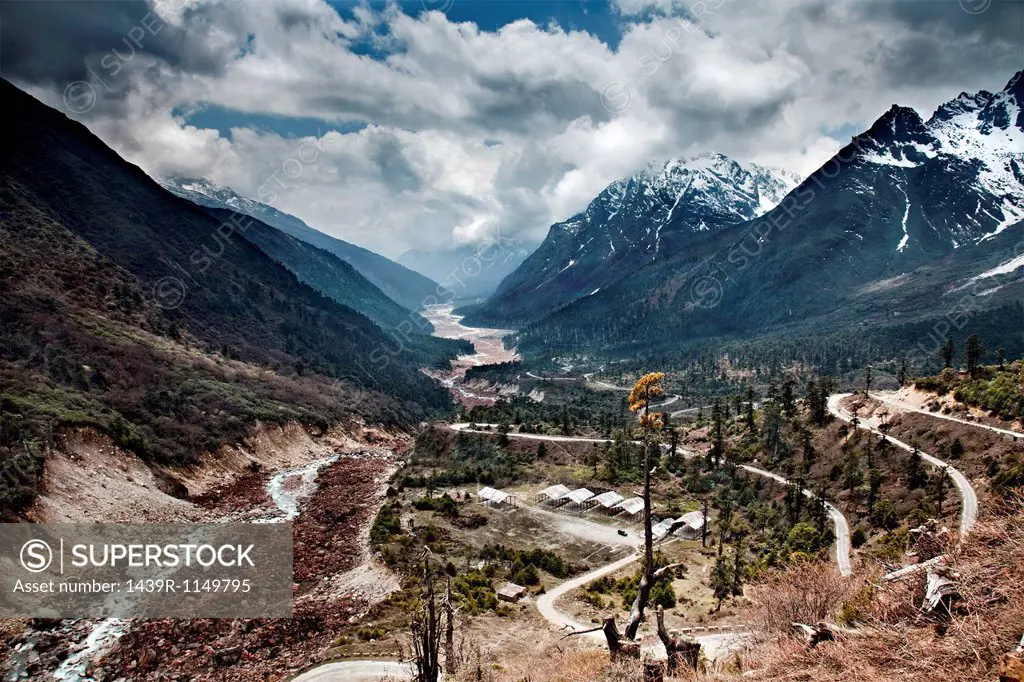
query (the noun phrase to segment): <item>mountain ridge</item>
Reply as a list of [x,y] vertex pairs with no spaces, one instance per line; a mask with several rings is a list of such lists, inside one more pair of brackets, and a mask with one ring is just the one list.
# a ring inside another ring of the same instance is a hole
[[708,153],[684,160],[672,159],[664,163],[652,162],[633,176],[613,182],[591,201],[585,210],[550,227],[547,237],[519,268],[503,280],[494,295],[467,317],[466,324],[516,326],[534,321],[578,299],[599,292],[648,263],[673,256],[706,233],[760,215],[774,206],[799,179],[790,173],[754,164],[742,165],[724,155]]
[[[650,264],[607,289],[573,303],[520,331],[520,352],[545,355],[597,349],[616,357],[644,348],[679,347],[714,338],[748,338],[766,334],[850,329],[866,324],[911,326],[937,324],[960,297],[961,288],[992,270],[1010,266],[1020,247],[1020,219],[1024,214],[1024,128],[1015,123],[1022,120],[1019,73],[1003,91],[958,97],[942,106],[927,122],[913,110],[895,105],[786,196],[775,209],[756,219],[726,227],[673,258]],[[1010,267],[991,288],[970,297],[974,313],[1019,305],[1020,270]],[[1022,345],[1007,326],[998,334],[1007,348]]]
[[170,177],[157,180],[164,188],[180,197],[206,207],[238,211],[255,218],[295,238],[331,253],[353,266],[358,272],[386,295],[404,308],[414,311],[419,310],[425,301],[437,296],[438,284],[421,274],[370,250],[331,236],[311,227],[299,218],[268,205],[243,196],[228,187],[219,186],[203,178]]
[[[189,464],[224,445],[242,441],[257,424],[299,423],[318,429],[360,418],[378,424],[408,425],[451,410],[450,394],[422,373],[418,349],[400,346],[365,316],[322,295],[238,233],[244,225],[220,221],[200,207],[163,189],[138,168],[121,158],[81,124],[48,107],[2,79],[0,91],[12,116],[5,128],[0,170],[0,335],[0,404],[4,417],[0,437],[0,462],[26,448],[39,453],[68,426],[90,426],[110,436],[116,444],[162,466]],[[441,365],[465,350],[465,344],[437,339],[445,347]]]

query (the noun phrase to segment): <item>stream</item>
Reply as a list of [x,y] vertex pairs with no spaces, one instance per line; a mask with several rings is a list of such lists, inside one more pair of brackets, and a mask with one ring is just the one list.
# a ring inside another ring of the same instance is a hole
[[[316,482],[319,470],[339,459],[336,454],[301,466],[282,470],[274,474],[264,486],[278,511],[275,515],[255,520],[254,523],[280,523],[294,520],[299,514],[299,503],[317,490]],[[53,674],[53,679],[62,682],[89,682],[94,679],[87,674],[90,661],[99,653],[108,650],[118,639],[126,633],[130,625],[130,620],[110,618],[98,621],[77,651],[73,651]],[[19,649],[18,653],[26,654],[32,645],[26,642],[24,652]],[[71,621],[70,626],[74,626],[77,621]]]

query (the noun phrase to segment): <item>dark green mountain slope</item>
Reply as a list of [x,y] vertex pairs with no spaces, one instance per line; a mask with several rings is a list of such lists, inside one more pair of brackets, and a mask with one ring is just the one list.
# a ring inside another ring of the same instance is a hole
[[[137,168],[125,162],[83,127],[3,81],[0,90],[8,112],[0,161],[0,377],[0,465],[29,449],[34,456],[67,425],[94,425],[146,459],[169,464],[189,462],[199,453],[245,436],[256,422],[296,421],[324,426],[361,415],[377,423],[407,424],[450,410],[450,395],[418,370],[418,355],[358,313],[323,296],[202,209],[163,190]],[[6,505],[20,492],[5,485]]]
[[[419,314],[403,308],[382,293],[349,264],[331,253],[290,236],[257,220],[252,220],[240,234],[258,246],[263,252],[295,274],[298,279],[337,302],[365,315],[387,332],[391,338],[400,340],[420,365],[431,366],[446,362],[454,350],[467,354],[472,353],[471,343],[463,341],[458,342],[431,336],[433,326]],[[229,223],[239,214],[227,210],[209,208],[209,213],[222,223]]]
[[226,187],[218,187],[203,179],[172,178],[163,182],[165,188],[178,195],[203,206],[237,211],[249,215],[302,241],[327,251],[349,263],[371,283],[404,308],[411,310],[419,310],[425,300],[432,301],[437,295],[437,283],[406,267],[366,249],[325,234],[311,227],[297,217],[283,212],[271,206],[243,197]]

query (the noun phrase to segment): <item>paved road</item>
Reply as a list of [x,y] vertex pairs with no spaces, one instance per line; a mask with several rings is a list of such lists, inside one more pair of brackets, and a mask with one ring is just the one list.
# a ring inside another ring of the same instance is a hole
[[371,660],[355,660],[328,663],[301,674],[290,682],[369,682],[384,679],[405,681],[414,679],[415,675],[410,664],[397,661]]
[[[850,557],[850,535],[848,523],[840,510],[826,500],[826,506],[835,526],[836,534],[836,560],[841,574],[848,577],[852,572]],[[583,438],[563,436],[549,436],[538,434],[527,434],[509,433],[507,437],[537,440],[545,440],[561,442],[573,441],[607,443],[612,441],[606,439]],[[782,476],[748,465],[741,465],[744,469],[754,474],[764,476],[788,485],[790,482]],[[452,430],[493,435],[495,431],[487,431],[476,429],[470,429],[467,423],[449,424]],[[683,455],[689,458],[698,456],[696,452],[680,449]],[[803,494],[814,499],[814,494],[810,491],[805,489]]]
[[888,393],[872,392],[870,397],[905,412],[914,412],[926,415],[930,417],[963,424],[969,426],[986,430],[1014,438],[1024,438],[1024,433],[992,426],[955,417],[938,412],[934,412],[909,405],[896,399],[893,394]]
[[[614,442],[608,439],[535,434],[513,433],[508,433],[508,438],[515,438],[556,442],[584,442],[599,443]],[[497,435],[498,424],[491,424],[477,423],[476,427],[487,426],[491,427],[490,431],[478,428],[474,430],[470,428],[471,424],[467,423],[456,423],[448,425],[452,430],[483,434]]]
[[[966,536],[974,525],[978,515],[978,501],[976,492],[971,484],[964,474],[944,461],[932,455],[919,450],[922,459],[935,467],[946,470],[948,474],[958,489],[962,498],[960,529],[961,538]],[[852,422],[853,415],[840,405],[841,401],[852,394],[847,393],[830,396],[828,400],[828,409],[836,417],[847,422]],[[883,434],[877,427],[872,419],[858,419],[858,427],[884,436],[887,441],[908,452],[913,451],[913,447],[888,435]]]
[[[852,568],[850,556],[851,546],[849,525],[844,516],[836,507],[825,500],[825,505],[830,517],[834,523],[836,535],[836,559],[840,572],[844,576],[852,576]],[[748,465],[739,465],[745,470],[761,476],[767,477],[788,485],[789,481],[782,476]],[[802,491],[805,496],[813,500],[818,499],[818,496],[805,487]]]
[[[573,579],[565,581],[539,597],[536,604],[541,616],[556,628],[565,632],[587,630],[596,626],[591,623],[585,624],[558,610],[554,603],[561,597],[597,579],[615,572],[638,560],[642,556],[638,551],[616,561]],[[702,644],[704,654],[711,660],[716,660],[742,647],[750,633],[743,631],[700,635],[693,637]],[[597,631],[580,636],[603,646],[606,642],[603,632]],[[644,648],[651,653],[664,657],[664,650],[660,642],[653,642]]]

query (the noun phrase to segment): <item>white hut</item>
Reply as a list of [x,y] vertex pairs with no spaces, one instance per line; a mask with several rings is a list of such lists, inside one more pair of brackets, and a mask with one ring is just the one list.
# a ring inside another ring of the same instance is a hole
[[489,487],[483,487],[477,494],[479,499],[485,504],[496,507],[500,507],[504,505],[516,507],[516,500],[515,496],[506,492]]
[[676,528],[674,534],[685,539],[695,540],[700,538],[705,524],[706,520],[702,511],[695,511],[682,515],[676,522]]
[[639,520],[644,510],[644,502],[642,497],[633,497],[625,500],[616,505],[615,509],[621,510],[619,513],[624,513],[634,522]]
[[537,502],[542,503],[549,502],[556,506],[565,502],[564,496],[570,492],[569,488],[563,485],[559,484],[547,488],[537,493]]
[[600,509],[606,513],[611,513],[616,506],[626,498],[614,491],[608,491],[595,496],[587,501],[587,506],[592,508],[595,507]]
[[667,518],[652,526],[652,538],[657,541],[663,539],[670,533],[674,523],[675,523],[675,519]]
[[594,497],[594,493],[586,488],[581,488],[564,494],[561,499],[563,499],[581,509],[582,505],[589,500]]

